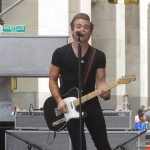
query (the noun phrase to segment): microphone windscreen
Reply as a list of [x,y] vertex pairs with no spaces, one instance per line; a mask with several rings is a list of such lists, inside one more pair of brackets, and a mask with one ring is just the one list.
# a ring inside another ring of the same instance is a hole
[[82,37],[84,37],[85,36],[85,32],[81,31],[76,31],[77,36]]

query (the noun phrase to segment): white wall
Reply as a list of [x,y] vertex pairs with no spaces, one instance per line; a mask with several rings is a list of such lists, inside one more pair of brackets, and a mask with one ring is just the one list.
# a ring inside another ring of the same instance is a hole
[[68,35],[68,19],[69,15],[68,13],[69,9],[68,0],[39,0],[38,7],[38,34],[41,35]]

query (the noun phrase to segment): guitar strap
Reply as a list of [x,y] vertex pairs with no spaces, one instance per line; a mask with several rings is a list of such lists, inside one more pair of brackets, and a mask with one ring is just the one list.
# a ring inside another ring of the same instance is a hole
[[96,50],[94,47],[91,47],[91,51],[89,57],[86,67],[85,71],[84,72],[83,79],[82,77],[83,81],[82,79],[82,84],[81,87],[83,93],[88,77],[90,72],[93,62],[95,56]]

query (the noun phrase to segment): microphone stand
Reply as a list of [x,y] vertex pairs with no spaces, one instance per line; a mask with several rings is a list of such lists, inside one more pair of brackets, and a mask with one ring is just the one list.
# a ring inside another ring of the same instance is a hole
[[[31,143],[32,142],[26,141],[25,139],[21,138],[18,135],[15,135],[16,134],[10,133],[7,131],[4,132],[6,133],[25,143],[28,145],[28,150],[31,150],[32,147],[36,148],[36,149],[38,149],[38,150],[45,150],[39,146],[35,145],[34,143]],[[45,149],[46,150],[46,149]]]
[[82,114],[81,99],[82,94],[81,89],[81,53],[82,55],[81,50],[82,52],[80,43],[81,41],[80,40],[80,36],[78,36],[78,68],[79,82],[79,111],[80,125],[80,150],[82,150]]

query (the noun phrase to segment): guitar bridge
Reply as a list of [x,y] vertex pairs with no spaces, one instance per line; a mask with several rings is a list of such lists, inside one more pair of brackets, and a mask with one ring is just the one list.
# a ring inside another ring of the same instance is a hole
[[51,124],[54,126],[58,125],[66,121],[66,118],[62,118],[62,119],[56,121]]
[[54,109],[56,116],[56,117],[62,114],[59,112],[57,108]]

